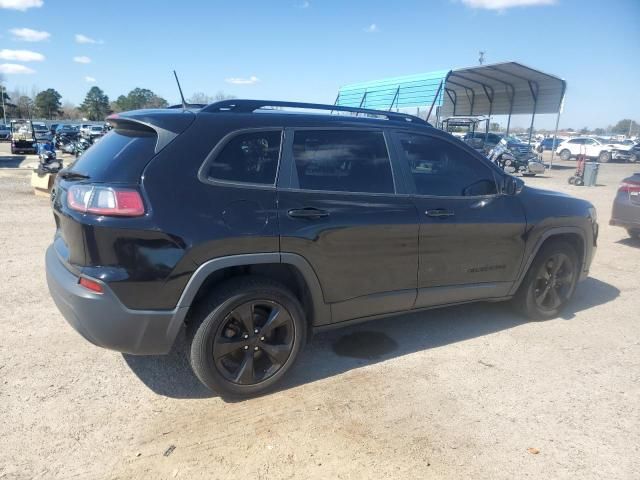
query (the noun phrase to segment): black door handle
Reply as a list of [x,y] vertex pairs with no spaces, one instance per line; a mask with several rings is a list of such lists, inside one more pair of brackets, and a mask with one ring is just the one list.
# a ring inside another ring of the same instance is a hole
[[306,207],[301,209],[291,209],[287,212],[288,216],[292,218],[313,219],[317,219],[327,217],[329,216],[329,212],[325,210],[319,209],[312,207]]
[[448,210],[444,209],[432,209],[425,211],[426,215],[431,217],[442,218],[450,217],[455,215],[453,211]]

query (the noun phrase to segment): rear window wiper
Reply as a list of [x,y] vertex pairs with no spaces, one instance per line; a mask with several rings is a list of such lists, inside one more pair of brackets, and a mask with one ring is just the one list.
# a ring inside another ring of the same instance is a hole
[[66,180],[80,180],[87,179],[91,178],[88,175],[63,169],[58,174],[60,177]]

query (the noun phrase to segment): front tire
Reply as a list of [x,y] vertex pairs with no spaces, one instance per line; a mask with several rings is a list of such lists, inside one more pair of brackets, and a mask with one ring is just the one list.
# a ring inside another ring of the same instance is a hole
[[215,289],[201,305],[189,329],[192,338],[190,353],[191,366],[195,374],[204,385],[224,396],[245,397],[264,393],[276,385],[292,367],[306,339],[307,324],[302,307],[297,299],[286,287],[272,280],[258,277],[239,277],[228,282]]
[[573,296],[579,275],[579,262],[578,255],[573,247],[567,242],[560,240],[552,240],[546,242],[540,249],[530,267],[514,299],[515,306],[527,317],[534,320],[544,320],[557,317]]
[[567,161],[570,160],[571,156],[571,154],[570,150],[566,149],[563,149],[560,153],[560,157],[563,161]]
[[604,151],[600,152],[598,159],[599,158],[600,163],[607,163],[611,160],[611,156],[610,152]]

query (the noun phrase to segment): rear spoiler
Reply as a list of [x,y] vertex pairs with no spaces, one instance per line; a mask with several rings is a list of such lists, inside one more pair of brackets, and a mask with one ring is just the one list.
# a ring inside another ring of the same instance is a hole
[[113,125],[115,129],[132,130],[144,130],[157,134],[157,139],[155,154],[159,152],[174,139],[191,125],[195,119],[195,113],[187,111],[178,112],[174,110],[136,110],[132,111],[109,115],[106,120]]

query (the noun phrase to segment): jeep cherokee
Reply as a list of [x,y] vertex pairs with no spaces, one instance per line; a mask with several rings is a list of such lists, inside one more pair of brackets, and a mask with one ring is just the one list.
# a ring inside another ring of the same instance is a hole
[[187,327],[193,371],[206,386],[222,394],[244,396],[267,391],[288,372],[311,332],[393,314],[476,301],[512,300],[519,309],[534,320],[555,317],[573,296],[577,281],[586,277],[595,250],[598,227],[592,204],[560,193],[532,188],[504,172],[461,141],[418,118],[399,113],[300,103],[229,100],[199,108],[140,110],[110,116],[114,129],[57,178],[51,197],[57,232],[46,254],[47,279],[53,299],[68,322],[91,343],[130,354],[167,354],[181,329]]

